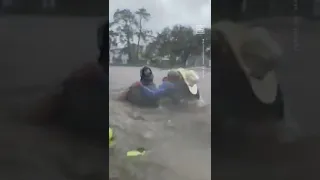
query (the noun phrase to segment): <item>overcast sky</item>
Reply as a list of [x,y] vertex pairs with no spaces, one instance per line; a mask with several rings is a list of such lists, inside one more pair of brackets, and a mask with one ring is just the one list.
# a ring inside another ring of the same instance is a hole
[[150,21],[145,24],[145,28],[146,27],[156,32],[158,32],[162,29],[167,26],[171,26],[175,24],[189,25],[195,28],[195,26],[201,24],[206,26],[210,26],[211,22],[211,0],[109,0],[109,20],[113,21],[112,20],[113,14],[117,9],[129,9],[135,11],[142,7],[146,8],[151,15]]

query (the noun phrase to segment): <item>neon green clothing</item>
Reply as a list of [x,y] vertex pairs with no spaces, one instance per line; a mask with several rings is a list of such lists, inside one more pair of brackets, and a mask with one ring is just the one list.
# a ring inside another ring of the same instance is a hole
[[132,157],[141,156],[145,155],[146,151],[141,151],[141,152],[137,150],[132,150],[134,151],[128,151],[127,153],[127,157]]
[[109,147],[112,147],[115,143],[115,138],[113,132],[113,131],[109,126]]

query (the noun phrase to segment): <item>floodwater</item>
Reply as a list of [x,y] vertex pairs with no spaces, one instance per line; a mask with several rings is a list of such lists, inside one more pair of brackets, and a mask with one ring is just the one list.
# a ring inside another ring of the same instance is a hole
[[[166,108],[150,109],[142,109],[116,100],[117,96],[130,85],[140,79],[139,72],[140,68],[136,67],[119,67],[113,66],[109,68],[109,79],[110,99],[109,104],[110,126],[114,128],[117,138],[117,145],[112,151],[110,157],[110,177],[118,177],[118,179],[161,180],[209,180],[211,176],[211,123],[210,125],[211,117],[210,107],[211,95],[210,93],[211,83],[210,71],[205,72],[205,76],[201,80],[199,87],[206,105],[206,107],[198,111],[193,110],[192,112],[184,111],[174,111]],[[144,157],[134,159],[125,157],[125,151],[139,147],[144,147],[150,152]],[[167,71],[153,68],[156,83],[159,84]],[[202,76],[202,72],[199,69],[199,75]]]
[[[212,176],[221,179],[233,179],[241,177],[260,179],[303,179],[307,178],[314,179],[319,176],[319,159],[317,155],[319,151],[319,113],[318,109],[319,99],[319,85],[315,79],[318,73],[318,54],[317,47],[318,41],[313,40],[319,35],[315,29],[319,29],[319,23],[302,20],[299,25],[299,34],[297,38],[292,31],[292,18],[287,20],[278,19],[279,23],[272,19],[270,24],[265,25],[283,48],[284,55],[276,71],[284,94],[285,108],[285,119],[279,124],[278,141],[272,142],[266,142],[258,139],[250,145],[242,144],[244,150],[240,153],[223,157],[212,154]],[[210,117],[209,112],[194,113],[166,111],[162,109],[152,110],[138,109],[111,99],[110,104],[111,126],[115,127],[121,139],[117,148],[119,154],[113,156],[115,167],[112,171],[127,177],[141,179],[194,179],[209,178],[211,168],[209,159],[210,155],[209,147],[210,133],[209,121]],[[124,71],[124,67],[111,67],[110,72],[110,96],[113,97],[139,77],[138,68],[127,68],[132,70]],[[150,156],[138,161],[124,158],[121,154],[127,149],[135,148],[139,146],[145,146],[151,150]],[[200,85],[202,91],[209,91],[202,94],[210,96],[210,88],[206,85],[209,80]],[[155,70],[156,74],[163,74],[160,70]],[[278,26],[287,23],[288,27]],[[162,78],[156,75],[158,82]],[[217,148],[213,143],[213,151]],[[117,79],[126,79],[121,82]],[[293,43],[293,39],[299,41]]]
[[[214,156],[211,171],[210,120],[210,111],[190,112],[180,112],[163,109],[140,109],[118,101],[114,100],[119,93],[139,77],[139,68],[127,67],[110,67],[110,123],[115,129],[118,139],[116,148],[110,158],[112,176],[118,176],[120,180],[133,179],[167,180],[192,179],[198,180],[209,179],[211,174],[216,179],[239,179],[239,177],[253,179],[318,179],[320,159],[318,155],[320,150],[319,141],[320,130],[319,117],[320,87],[317,78],[319,74],[319,40],[319,23],[303,20],[299,24],[299,33],[296,39],[298,43],[293,43],[294,35],[292,31],[293,23],[293,18],[289,17],[285,22],[276,23],[275,19],[271,19],[269,29],[275,31],[276,40],[283,46],[285,56],[281,62],[278,70],[279,80],[284,92],[287,112],[285,121],[294,122],[287,125],[299,128],[301,140],[294,144],[281,145],[261,142],[262,151],[258,153],[255,149],[247,147],[247,155],[241,158],[237,155],[219,160]],[[42,128],[27,126],[19,121],[27,110],[34,106],[37,99],[47,93],[58,82],[83,63],[95,61],[97,53],[95,35],[99,20],[95,18],[68,18],[28,17],[9,16],[0,18],[1,70],[1,142],[1,154],[0,158],[3,163],[0,174],[2,179],[77,179],[90,180],[107,178],[106,150],[94,148],[86,144],[71,143],[59,134]],[[133,149],[141,146],[150,150],[149,155],[140,159],[129,159],[123,156],[126,149]],[[210,105],[210,72],[199,84],[205,101]],[[154,68],[157,84],[165,73]],[[217,149],[213,143],[212,150]],[[262,25],[266,20],[260,20]],[[11,125],[6,125],[9,120]],[[295,44],[300,45],[296,49]]]

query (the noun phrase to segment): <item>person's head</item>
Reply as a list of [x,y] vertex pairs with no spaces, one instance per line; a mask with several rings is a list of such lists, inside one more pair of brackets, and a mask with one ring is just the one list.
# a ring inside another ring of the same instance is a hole
[[167,75],[167,76],[166,80],[171,81],[169,82],[175,83],[180,81],[183,80],[180,73],[178,71],[174,70],[170,70]]
[[154,78],[153,73],[150,67],[146,66],[145,66],[141,68],[140,73],[140,81],[145,84],[147,84],[152,83]]

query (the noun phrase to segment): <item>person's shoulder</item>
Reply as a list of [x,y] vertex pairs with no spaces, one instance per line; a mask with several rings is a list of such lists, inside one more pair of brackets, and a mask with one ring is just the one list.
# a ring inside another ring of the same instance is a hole
[[130,87],[131,88],[138,87],[142,86],[141,85],[140,81],[135,81],[137,82],[132,83]]
[[128,97],[130,94],[130,96],[134,95],[132,96],[138,96],[136,95],[140,94],[141,88],[142,87],[140,83],[139,82],[138,80],[137,82],[133,83],[128,89],[128,95],[129,93]]

